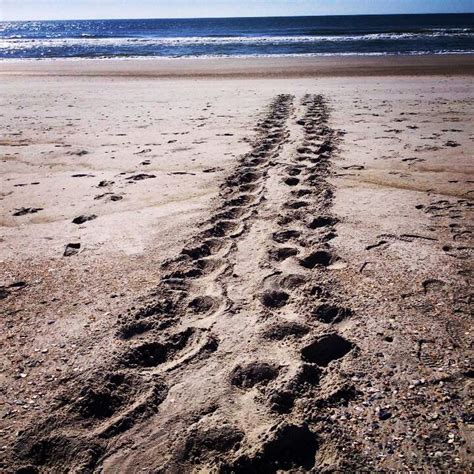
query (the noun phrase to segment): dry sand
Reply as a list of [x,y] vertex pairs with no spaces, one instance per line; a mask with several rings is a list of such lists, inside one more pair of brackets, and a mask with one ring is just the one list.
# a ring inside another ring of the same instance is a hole
[[[473,146],[472,56],[446,58],[321,60],[265,60],[208,61],[51,61],[0,63],[1,97],[1,289],[1,467],[7,471],[29,466],[24,472],[79,471],[121,472],[258,471],[329,469],[414,469],[466,471],[472,468],[471,329]],[[66,244],[81,244],[64,257]]]

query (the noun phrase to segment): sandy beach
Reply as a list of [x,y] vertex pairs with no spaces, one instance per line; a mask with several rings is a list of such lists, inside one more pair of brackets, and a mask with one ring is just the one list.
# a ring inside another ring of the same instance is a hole
[[422,470],[466,472],[472,469],[472,321],[472,247],[474,56],[454,56],[182,60],[32,61],[0,62],[1,100],[0,318],[1,364],[0,467],[8,472],[138,472],[273,472],[277,470]]

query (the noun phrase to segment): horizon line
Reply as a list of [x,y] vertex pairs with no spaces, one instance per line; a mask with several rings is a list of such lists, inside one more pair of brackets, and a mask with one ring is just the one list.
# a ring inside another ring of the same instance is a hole
[[101,18],[77,18],[47,19],[9,20],[0,20],[0,23],[7,22],[36,22],[41,21],[45,22],[52,21],[112,21],[135,20],[200,20],[223,19],[246,19],[253,18],[257,19],[266,18],[301,18],[324,17],[343,17],[350,16],[354,17],[365,16],[407,16],[430,15],[470,15],[474,14],[474,10],[467,12],[428,12],[406,13],[375,13],[341,14],[297,15],[279,15],[257,16],[243,16],[213,17],[147,17]]

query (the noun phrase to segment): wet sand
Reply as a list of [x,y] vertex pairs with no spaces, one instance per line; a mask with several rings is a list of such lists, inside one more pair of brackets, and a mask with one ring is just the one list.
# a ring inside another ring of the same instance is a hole
[[474,61],[472,55],[457,54],[453,55],[399,56],[386,56],[308,57],[221,58],[216,59],[188,58],[161,59],[85,60],[69,60],[39,61],[23,60],[0,63],[0,75],[29,76],[119,77],[192,78],[276,78],[352,76],[396,76],[405,75],[422,76],[439,74],[471,76],[474,72]]
[[135,472],[205,469],[238,470],[313,469],[469,469],[471,458],[469,349],[471,341],[469,316],[472,257],[473,129],[472,56],[382,59],[376,58],[301,60],[255,60],[189,61],[50,61],[0,63],[2,104],[0,150],[2,165],[0,229],[2,380],[1,431],[5,468],[34,465],[43,470],[71,468]]

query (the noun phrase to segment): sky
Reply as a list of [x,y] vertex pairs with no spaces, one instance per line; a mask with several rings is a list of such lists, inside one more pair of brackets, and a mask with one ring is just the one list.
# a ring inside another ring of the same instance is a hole
[[329,15],[421,13],[453,13],[474,12],[474,0],[0,0],[0,20],[86,19],[137,18],[189,18],[218,17],[272,16]]

